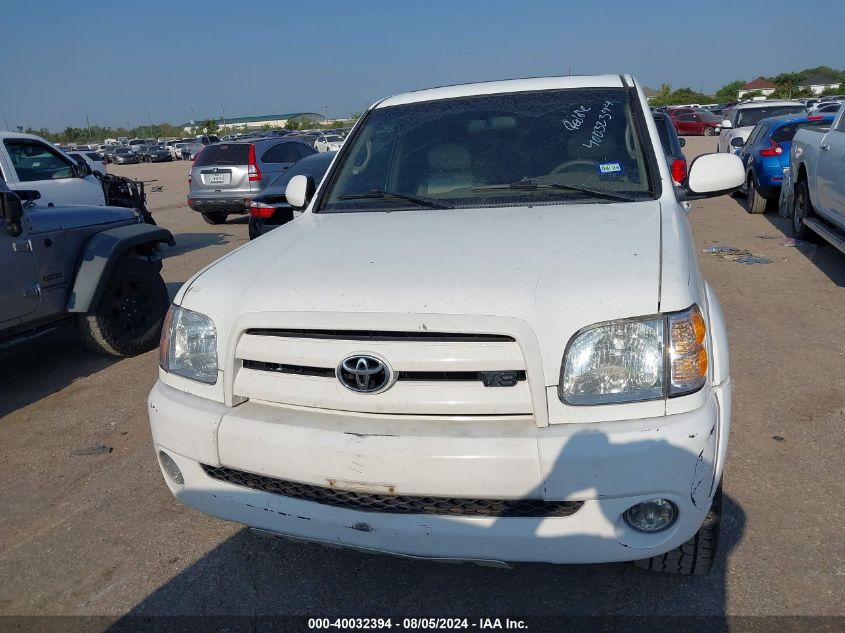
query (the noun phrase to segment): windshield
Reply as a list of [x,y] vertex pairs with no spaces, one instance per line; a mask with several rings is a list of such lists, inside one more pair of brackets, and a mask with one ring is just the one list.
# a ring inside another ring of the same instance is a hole
[[615,199],[650,199],[654,197],[646,165],[648,156],[641,143],[640,122],[634,119],[627,90],[590,88],[486,95],[424,102],[373,109],[356,135],[319,210],[329,212],[423,208],[481,207],[590,201],[600,203]]
[[339,136],[335,135],[330,135],[325,137],[326,142],[342,142],[343,138]]
[[793,106],[775,106],[744,109],[739,111],[736,127],[752,127],[765,118],[782,115],[791,114],[805,114],[805,109],[800,103]]

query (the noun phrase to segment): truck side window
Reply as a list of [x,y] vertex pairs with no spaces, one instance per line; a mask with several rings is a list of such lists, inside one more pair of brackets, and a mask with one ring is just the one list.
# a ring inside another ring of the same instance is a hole
[[74,177],[74,171],[71,163],[57,152],[42,143],[25,139],[6,139],[4,143],[20,182],[70,178]]

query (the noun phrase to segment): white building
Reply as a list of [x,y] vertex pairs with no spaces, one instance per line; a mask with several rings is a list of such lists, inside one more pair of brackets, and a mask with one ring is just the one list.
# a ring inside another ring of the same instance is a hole
[[838,90],[841,86],[841,82],[832,79],[832,78],[820,75],[815,75],[801,82],[797,87],[801,89],[808,89],[815,95],[819,95],[828,89]]

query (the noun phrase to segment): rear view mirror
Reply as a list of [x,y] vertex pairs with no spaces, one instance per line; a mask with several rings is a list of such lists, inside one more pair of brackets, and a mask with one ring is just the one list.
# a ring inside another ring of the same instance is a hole
[[303,175],[296,175],[289,181],[285,191],[285,196],[287,201],[292,207],[300,209],[306,207],[314,193],[315,189],[314,181],[312,177]]
[[78,178],[84,178],[92,174],[92,170],[91,169],[85,160],[79,157],[76,157],[77,168],[76,171]]
[[680,147],[684,148],[686,144],[686,140],[683,138],[682,138],[677,139],[679,140]]
[[732,128],[732,124],[729,120],[725,120],[721,123],[720,127],[723,129],[728,129]]
[[736,148],[740,148],[744,146],[745,142],[742,138],[738,137],[734,137],[730,142],[731,146],[735,147]]
[[705,154],[698,157],[691,164],[686,186],[687,199],[697,199],[727,194],[740,187],[745,182],[745,172],[742,162],[738,156],[728,153],[719,153],[715,154]]
[[15,237],[19,236],[22,232],[21,220],[23,215],[23,207],[20,199],[15,193],[6,191],[0,191],[0,214],[6,231],[10,236]]

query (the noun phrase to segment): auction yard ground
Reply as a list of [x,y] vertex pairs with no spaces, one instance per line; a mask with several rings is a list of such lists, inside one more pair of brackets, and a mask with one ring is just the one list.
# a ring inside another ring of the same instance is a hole
[[[723,197],[695,203],[690,217],[704,275],[719,295],[730,329],[733,399],[733,427],[724,484],[726,499],[721,558],[712,576],[683,578],[648,573],[625,564],[559,567],[528,564],[509,570],[419,562],[265,538],[179,505],[167,491],[152,451],[145,399],[157,375],[157,352],[122,360],[92,356],[70,335],[56,335],[0,354],[0,551],[0,614],[156,615],[161,614],[263,614],[487,616],[568,614],[845,615],[845,552],[843,450],[845,408],[845,257],[828,245],[788,247],[780,242],[790,236],[787,219],[747,215],[733,198]],[[173,231],[177,247],[167,250],[163,273],[172,295],[194,272],[247,241],[246,217],[231,217],[225,225],[211,227],[186,206],[188,162],[111,167],[115,173],[156,181],[164,190],[148,194],[148,203],[158,223]],[[711,245],[742,247],[773,261],[769,264],[747,265],[700,253]],[[713,139],[688,138],[687,157],[713,150]],[[106,454],[77,454],[98,445],[114,448]]]

